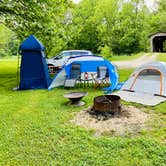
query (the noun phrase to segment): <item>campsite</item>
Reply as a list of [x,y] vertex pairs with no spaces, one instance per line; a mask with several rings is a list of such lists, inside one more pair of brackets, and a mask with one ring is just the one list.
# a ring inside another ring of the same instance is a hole
[[165,13],[166,5],[164,0],[153,1],[131,0],[127,1],[119,0],[80,0],[64,1],[60,0],[34,1],[26,1],[22,0],[18,2],[3,0],[0,4],[0,107],[0,165],[20,165],[42,165],[79,166],[83,165],[92,166],[166,166],[166,160],[166,40]]
[[[126,133],[119,136],[114,136],[114,131],[106,131],[101,135],[92,128],[82,127],[71,122],[77,113],[91,106],[95,96],[102,95],[103,93],[100,89],[88,88],[89,87],[68,90],[63,88],[55,88],[50,91],[44,90],[29,90],[18,92],[17,91],[13,92],[11,88],[15,86],[16,80],[16,72],[17,60],[6,59],[0,61],[1,89],[0,97],[1,96],[0,106],[1,114],[0,122],[1,134],[1,157],[0,161],[2,165],[10,164],[15,165],[31,165],[45,163],[46,165],[49,163],[53,163],[53,165],[78,165],[81,163],[86,163],[89,165],[97,164],[98,165],[102,164],[109,165],[113,162],[117,165],[130,165],[131,163],[139,165],[144,165],[146,163],[152,165],[165,165],[165,126],[166,118],[165,114],[166,102],[153,107],[145,106],[140,104],[136,104],[125,102],[125,104],[130,106],[132,105],[136,108],[147,114],[150,118],[146,124],[148,127],[133,133]],[[69,106],[67,99],[63,97],[63,94],[74,91],[88,91],[88,95],[83,100],[86,104],[82,107]],[[122,69],[119,71],[120,81],[125,81],[134,70],[135,69]],[[163,55],[158,55],[158,58],[163,58]],[[102,159],[107,157],[107,160]]]

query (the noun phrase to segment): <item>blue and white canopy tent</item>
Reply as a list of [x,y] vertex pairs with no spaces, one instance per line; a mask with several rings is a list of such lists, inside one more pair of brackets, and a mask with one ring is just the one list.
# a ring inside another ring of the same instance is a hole
[[25,40],[24,40],[19,49],[21,54],[21,58],[20,77],[19,90],[30,89],[37,89],[48,88],[49,85],[51,80],[48,71],[48,67],[46,61],[45,52],[44,54],[45,49],[43,45],[32,35]]
[[65,86],[64,85],[66,78],[69,79],[71,78],[70,72],[71,70],[71,66],[74,64],[79,64],[80,66],[81,74],[82,76],[85,72],[88,73],[97,73],[97,70],[99,66],[103,66],[107,67],[108,71],[108,75],[110,82],[110,86],[103,89],[107,91],[111,91],[115,90],[118,84],[118,75],[116,69],[116,67],[111,63],[107,60],[100,56],[90,55],[85,55],[81,56],[71,57],[68,61],[63,67],[58,74],[55,75],[52,82],[48,88],[49,90],[56,87],[63,86]]

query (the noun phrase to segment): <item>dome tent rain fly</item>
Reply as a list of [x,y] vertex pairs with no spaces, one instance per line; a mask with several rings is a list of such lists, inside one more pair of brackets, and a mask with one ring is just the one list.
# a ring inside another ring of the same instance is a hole
[[122,88],[122,90],[118,92],[118,96],[119,94],[123,100],[137,102],[146,105],[155,105],[165,100],[166,100],[166,63],[164,62],[153,62],[151,63],[145,64],[141,66],[134,71],[129,78],[125,83]]
[[43,45],[32,35],[25,40],[24,40],[19,49],[21,54],[21,58],[20,77],[19,90],[32,89],[37,89],[48,88],[48,87],[50,83],[50,77],[48,72],[48,68],[44,51],[45,49]]

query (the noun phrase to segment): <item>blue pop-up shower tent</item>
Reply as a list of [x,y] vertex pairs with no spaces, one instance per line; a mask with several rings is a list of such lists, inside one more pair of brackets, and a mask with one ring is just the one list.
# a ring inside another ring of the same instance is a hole
[[85,55],[81,56],[71,57],[68,61],[63,67],[59,73],[54,76],[53,80],[48,89],[50,90],[51,89],[55,87],[62,86],[63,86],[66,78],[69,79],[70,79],[71,75],[70,75],[72,63],[81,65],[80,66],[80,71],[82,76],[84,72],[91,73],[97,73],[97,70],[99,66],[106,66],[108,71],[108,74],[110,82],[110,86],[104,89],[104,90],[108,91],[112,91],[117,88],[118,84],[118,75],[116,69],[116,67],[111,63],[107,60],[100,56]]
[[48,88],[48,87],[50,83],[50,78],[48,70],[48,65],[47,67],[46,59],[44,51],[45,49],[43,45],[32,35],[31,35],[20,45],[19,49],[22,56],[21,57],[20,77],[19,89],[21,90],[30,89],[37,89]]

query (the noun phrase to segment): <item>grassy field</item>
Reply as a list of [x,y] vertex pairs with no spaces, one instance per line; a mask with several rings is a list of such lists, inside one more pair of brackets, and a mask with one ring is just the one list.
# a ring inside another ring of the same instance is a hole
[[157,59],[158,61],[162,61],[166,62],[166,53],[158,53],[157,55]]
[[149,56],[150,56],[154,53],[146,53],[142,52],[140,53],[129,55],[122,55],[118,56],[116,55],[117,56],[113,56],[109,59],[112,61],[122,61],[133,60],[140,57],[144,55]]
[[[94,131],[79,127],[71,123],[70,121],[74,116],[75,113],[91,105],[94,96],[102,94],[104,93],[102,91],[95,89],[76,89],[76,91],[88,91],[88,96],[84,98],[86,105],[80,108],[65,105],[67,101],[62,95],[70,90],[54,89],[51,91],[44,90],[12,91],[12,88],[16,86],[16,75],[17,63],[14,61],[0,61],[0,165],[9,165],[13,166],[18,165],[50,165],[79,166],[84,165],[105,166],[124,166],[129,165],[134,166],[138,165],[145,166],[166,166],[166,102],[155,107],[145,107],[141,105],[135,104],[138,108],[145,108],[146,113],[151,113],[153,117],[149,123],[150,127],[149,131],[141,131],[138,135],[132,136],[129,134],[123,137],[117,137],[110,135],[104,135],[101,137],[94,137]],[[132,68],[119,71],[121,81],[125,81],[133,70]]]

